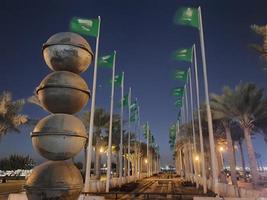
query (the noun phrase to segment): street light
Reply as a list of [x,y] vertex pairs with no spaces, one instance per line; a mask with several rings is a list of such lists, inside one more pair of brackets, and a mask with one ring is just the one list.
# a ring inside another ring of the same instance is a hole
[[99,152],[102,153],[104,152],[104,148],[102,147],[101,146]]
[[145,164],[148,164],[148,160],[146,159],[144,160]]
[[195,161],[199,161],[199,156],[197,154],[195,157]]

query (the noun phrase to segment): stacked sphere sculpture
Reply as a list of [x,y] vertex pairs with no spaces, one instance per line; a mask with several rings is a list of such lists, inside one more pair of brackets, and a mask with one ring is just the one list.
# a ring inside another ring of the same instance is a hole
[[31,134],[32,141],[34,149],[43,157],[50,160],[34,168],[32,173],[27,180],[25,187],[27,196],[29,200],[54,200],[58,199],[71,200],[77,200],[82,189],[83,183],[82,177],[79,171],[72,162],[66,160],[70,159],[79,153],[84,146],[88,138],[85,127],[81,120],[72,115],[80,111],[86,104],[90,97],[90,92],[86,83],[79,74],[85,71],[91,63],[93,56],[90,46],[84,38],[77,34],[69,32],[58,33],[49,38],[47,42],[43,45],[43,53],[44,59],[49,68],[54,71],[46,76],[36,89],[36,94],[44,109],[52,113],[38,122]]

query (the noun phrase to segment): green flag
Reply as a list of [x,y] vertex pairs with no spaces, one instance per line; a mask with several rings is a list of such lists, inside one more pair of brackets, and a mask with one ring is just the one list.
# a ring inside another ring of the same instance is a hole
[[[117,86],[122,86],[123,75],[121,74],[117,75],[115,75],[114,80],[114,85]],[[110,80],[110,83],[112,83],[112,80]]]
[[184,49],[179,49],[173,52],[172,54],[172,58],[175,60],[184,61],[191,62],[192,60],[192,48],[182,48]]
[[131,107],[129,107],[131,112],[137,110],[138,106],[136,101],[134,102],[129,106]]
[[138,117],[138,110],[135,110],[135,111],[131,113],[130,120],[132,122],[137,122],[139,118]]
[[99,20],[97,19],[87,19],[75,17],[71,19],[70,24],[70,29],[71,31],[79,33],[83,35],[89,36],[98,37],[99,25]]
[[188,70],[176,70],[174,75],[174,79],[176,80],[187,81],[188,74]]
[[98,66],[106,67],[107,68],[111,68],[112,70],[113,66],[113,63],[115,54],[114,53],[112,54],[103,56],[99,58],[98,59]]
[[197,28],[199,28],[199,24],[198,9],[196,8],[186,7],[182,7],[177,10],[177,11],[174,18],[174,22],[175,24],[191,26]]
[[129,98],[128,94],[124,96],[122,100],[123,107],[124,106],[128,106],[129,102]]
[[177,99],[175,102],[175,106],[180,107],[182,106],[182,100],[181,99]]
[[144,138],[147,139],[147,131],[149,131],[150,132],[148,123],[147,123],[143,125],[144,133]]
[[178,88],[174,88],[172,91],[172,95],[176,97],[180,97],[181,98],[182,97],[184,92],[184,88],[182,87],[176,87]]

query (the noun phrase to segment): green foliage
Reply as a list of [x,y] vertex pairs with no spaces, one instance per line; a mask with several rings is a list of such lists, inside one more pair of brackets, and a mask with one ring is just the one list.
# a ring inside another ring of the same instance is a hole
[[1,159],[0,162],[0,170],[9,170],[26,169],[32,169],[34,167],[35,163],[29,156],[30,155],[25,156],[14,154],[13,154],[9,156],[9,157]]
[[9,132],[15,132],[19,133],[20,132],[19,127],[24,124],[28,123],[29,119],[26,115],[21,114],[25,101],[22,99],[16,101],[12,101],[12,96],[10,92],[3,92],[0,96],[0,137],[5,134]]

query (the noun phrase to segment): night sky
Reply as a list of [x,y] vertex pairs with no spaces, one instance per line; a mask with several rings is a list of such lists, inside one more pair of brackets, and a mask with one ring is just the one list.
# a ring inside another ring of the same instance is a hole
[[[189,64],[171,60],[171,52],[179,48],[188,47],[195,43],[199,51],[199,37],[198,32],[195,28],[173,25],[173,19],[174,13],[179,6],[202,6],[209,84],[210,92],[219,93],[224,85],[234,86],[241,81],[245,82],[250,81],[261,87],[265,87],[267,82],[267,74],[261,70],[262,63],[259,58],[249,47],[249,43],[260,42],[261,38],[250,30],[250,24],[257,24],[261,25],[267,23],[267,4],[266,0],[245,1],[241,0],[207,0],[203,1],[177,0],[80,0],[73,1],[67,0],[48,0],[44,1],[28,0],[0,0],[0,9],[1,28],[0,35],[0,91],[7,90],[12,92],[14,99],[26,98],[32,95],[34,90],[45,76],[51,72],[45,64],[41,54],[41,46],[53,33],[68,31],[69,20],[75,16],[89,18],[96,18],[99,14],[102,18],[100,42],[100,55],[109,54],[112,50],[117,50],[117,72],[125,71],[126,88],[132,87],[133,96],[138,98],[141,108],[141,116],[142,124],[149,120],[152,131],[161,150],[161,165],[172,163],[172,158],[168,143],[168,128],[176,120],[177,110],[173,105],[174,101],[170,94],[171,89],[176,86],[181,86],[181,82],[173,81],[170,77],[176,68],[186,68]],[[12,153],[29,154],[35,159],[40,160],[40,156],[32,150],[29,128],[23,128],[21,134],[10,134],[3,137],[0,143],[0,158]],[[109,109],[110,89],[108,82],[112,72],[104,69],[99,69],[98,84],[96,102],[96,106]],[[32,118],[39,119],[49,114],[36,106],[28,104],[23,111]],[[256,151],[262,154],[264,164],[267,164],[267,156],[262,152],[266,152],[267,147],[261,137],[254,139]],[[92,81],[93,64],[83,76],[91,89]],[[202,70],[200,69],[201,98],[203,102],[204,91],[203,87]],[[95,38],[87,38],[94,50],[95,47]],[[119,101],[120,90],[116,89],[116,101]],[[198,51],[199,63],[200,68],[200,55]],[[89,109],[90,103],[84,108]],[[119,112],[117,107],[115,112]]]

